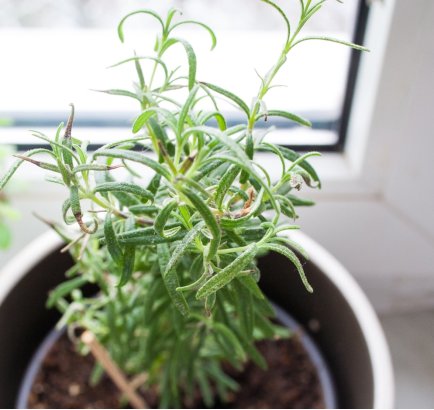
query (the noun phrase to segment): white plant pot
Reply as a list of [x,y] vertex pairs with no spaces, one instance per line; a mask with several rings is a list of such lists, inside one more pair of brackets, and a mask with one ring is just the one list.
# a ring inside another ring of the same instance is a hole
[[[261,285],[272,300],[295,317],[318,347],[331,373],[337,397],[338,407],[351,408],[392,408],[394,396],[393,373],[389,350],[379,321],[370,303],[356,282],[342,265],[322,247],[303,233],[290,234],[311,256],[305,267],[307,274],[315,290],[313,295],[308,294],[302,286],[291,265],[281,255],[271,254],[259,259],[259,264],[262,274]],[[45,302],[48,291],[63,279],[63,273],[72,264],[69,256],[58,252],[63,243],[55,233],[50,231],[33,241],[0,270],[0,408],[14,407],[26,368],[35,351],[57,320],[57,312],[45,309]]]

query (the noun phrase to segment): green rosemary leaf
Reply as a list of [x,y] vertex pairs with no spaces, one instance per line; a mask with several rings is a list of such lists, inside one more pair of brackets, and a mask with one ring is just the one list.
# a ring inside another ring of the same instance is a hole
[[158,173],[154,175],[148,185],[147,188],[148,191],[155,195],[157,192],[160,186],[161,180],[161,175],[159,175]]
[[196,369],[197,376],[196,378],[198,383],[202,398],[203,398],[205,404],[208,408],[212,408],[214,403],[214,395],[209,381],[207,377],[204,373],[204,369],[208,366],[204,362],[203,368],[199,365]]
[[289,218],[294,219],[294,220],[298,218],[298,214],[295,211],[294,207],[292,206],[288,206],[288,203],[282,203],[281,201],[280,205],[282,214]]
[[193,20],[185,20],[175,24],[172,26],[170,31],[182,25],[198,25],[206,30],[207,30],[210,35],[212,41],[212,45],[211,49],[212,51],[215,47],[217,43],[217,39],[215,34],[213,30],[207,25],[201,22]]
[[[262,227],[259,226],[255,227],[246,227],[241,231],[244,238],[249,241],[258,241],[263,238],[266,232],[266,230]],[[254,222],[259,225],[260,221],[256,219],[253,219],[249,222]]]
[[[0,190],[2,190],[19,167],[24,161],[24,159],[18,159],[8,170],[3,176],[0,180]],[[41,148],[37,148],[37,149],[30,150],[26,152],[25,152],[24,156],[29,157],[30,157],[39,153],[51,153],[49,150]]]
[[243,216],[238,216],[233,219],[225,217],[220,218],[220,222],[221,226],[227,229],[233,229],[245,225],[245,222],[254,217],[261,207],[264,194],[264,189],[261,190],[250,207],[248,214]]
[[89,379],[89,383],[91,387],[93,387],[97,386],[102,379],[105,374],[105,371],[103,366],[98,362],[96,362],[92,370],[92,372]]
[[222,340],[225,346],[228,351],[233,353],[238,360],[242,361],[246,360],[246,355],[242,346],[238,338],[232,330],[227,326],[222,323],[214,322],[212,326],[214,331],[220,336],[222,336]]
[[294,219],[298,218],[298,216],[296,212],[292,202],[286,197],[281,195],[275,195],[275,199],[279,201],[281,206],[282,212],[284,215]]
[[189,68],[188,81],[188,87],[191,92],[196,82],[197,59],[193,48],[190,43],[183,39],[179,38],[172,38],[167,40],[165,44],[162,48],[162,52],[164,52],[172,46],[177,43],[181,44],[184,48],[187,56]]
[[282,245],[271,243],[267,243],[260,246],[260,249],[265,249],[273,251],[281,254],[289,259],[293,264],[296,268],[305,287],[308,292],[312,293],[313,289],[309,283],[306,276],[302,265],[296,254],[287,247]]
[[164,61],[159,58],[151,56],[135,56],[121,61],[110,66],[107,68],[113,68],[124,64],[133,61],[137,63],[142,60],[148,60],[156,62],[163,69],[166,80],[167,79],[169,75],[167,66],[164,62]]
[[143,111],[136,119],[133,124],[133,133],[139,132],[148,122],[151,118],[155,116],[160,115],[166,120],[167,124],[174,128],[177,121],[174,115],[169,110],[159,107],[150,107]]
[[214,379],[217,383],[221,383],[222,384],[231,390],[235,392],[239,389],[239,387],[238,383],[229,376],[221,369],[219,364],[217,363],[209,363],[211,364],[206,367],[206,370]]
[[[304,9],[303,7],[303,12],[304,18],[301,19],[301,26],[304,26],[309,19],[317,12],[321,9],[322,5],[328,0],[322,0],[317,3],[318,4],[313,5],[310,9]],[[340,2],[340,0],[336,0],[339,2]]]
[[257,312],[255,316],[255,330],[260,332],[261,333],[261,337],[259,338],[266,338],[270,339],[274,337],[275,335],[275,330],[270,320],[261,314]]
[[312,123],[309,121],[295,114],[289,112],[277,110],[268,110],[267,113],[259,115],[257,119],[265,117],[266,118],[275,116],[285,118],[307,127],[312,127]]
[[181,286],[176,289],[178,292],[182,292],[198,290],[206,281],[208,277],[209,279],[209,274],[206,272],[204,272],[196,281],[185,286]]
[[75,223],[75,218],[71,217],[68,217],[68,211],[69,211],[71,207],[71,204],[70,197],[63,202],[62,209],[62,214],[64,222],[68,225]]
[[119,282],[117,286],[122,287],[128,282],[132,275],[134,268],[135,260],[136,246],[128,244],[124,246],[123,259],[123,268],[121,277]]
[[[156,236],[154,227],[146,227],[148,228],[144,228],[132,229],[125,232],[121,233],[118,234],[118,240],[121,242],[129,239],[142,238],[140,237]],[[179,223],[174,223],[172,224],[168,224],[166,227],[171,228],[179,226],[183,225]]]
[[[81,209],[79,190],[78,186],[74,185],[69,186],[70,192],[70,198],[69,206],[77,223],[82,231],[87,234],[92,234],[96,232],[98,228],[98,224],[96,219],[94,219],[94,224],[93,228],[89,228],[83,220],[83,215]],[[64,202],[64,217],[68,209],[68,204]]]
[[252,293],[237,280],[240,278],[235,278],[232,282],[236,295],[236,302],[237,310],[239,314],[239,318],[240,328],[243,329],[243,333],[250,339],[252,338],[253,334],[254,322],[253,299]]
[[357,50],[362,51],[369,52],[370,50],[365,47],[349,42],[334,38],[329,37],[315,36],[308,36],[310,37],[305,37],[295,42],[292,46],[293,49],[296,45],[297,45],[305,41],[318,40],[322,41],[326,41],[335,43],[347,46]]
[[128,208],[128,209],[131,213],[136,214],[144,214],[148,215],[157,213],[159,210],[159,208],[153,205],[133,205]]
[[206,114],[201,120],[201,124],[204,125],[211,119],[214,118],[216,121],[218,126],[221,131],[225,131],[227,129],[227,125],[226,121],[224,117],[220,112],[217,111]]
[[143,10],[138,10],[130,13],[123,17],[118,26],[118,35],[121,42],[124,42],[124,35],[123,26],[126,20],[130,17],[137,14],[146,14],[151,16],[157,20],[160,24],[162,28],[163,31],[164,29],[164,23],[160,16],[155,12],[151,10],[145,9],[141,9]]
[[213,238],[210,242],[209,251],[207,256],[207,260],[212,260],[215,256],[217,252],[220,242],[221,238],[221,231],[216,219],[206,203],[197,195],[191,190],[187,188],[183,187],[182,190],[183,194],[188,198],[191,203],[200,214],[204,220]]
[[250,160],[240,146],[233,140],[229,138],[220,131],[207,127],[200,126],[191,128],[187,131],[190,133],[196,131],[203,132],[212,136],[231,151],[232,156],[224,154],[214,155],[212,157],[209,161],[223,160],[225,162],[233,163],[239,166],[243,170],[249,173],[249,175],[253,178],[264,188],[265,192],[268,196],[268,198],[275,209],[277,209],[277,205],[270,188],[260,175],[256,171],[253,167]]
[[33,164],[43,169],[58,173],[60,173],[59,169],[56,165],[49,163],[33,159],[32,158],[17,154],[13,156],[22,160]]
[[83,164],[75,167],[72,171],[73,174],[90,171],[102,171],[100,172],[110,171],[122,167],[120,166],[111,166],[96,164]]
[[163,32],[167,35],[170,33],[171,25],[173,19],[176,14],[178,13],[182,16],[182,12],[178,9],[173,7],[172,9],[171,7],[167,13],[167,15],[165,25],[165,32]]
[[54,140],[57,145],[54,145],[52,146],[53,152],[57,158],[58,157],[60,156],[59,150],[59,146],[61,143],[61,131],[63,130],[64,124],[65,123],[61,122],[56,130],[55,138]]
[[141,100],[139,96],[133,92],[127,90],[119,89],[109,89],[105,90],[91,90],[94,91],[99,92],[107,94],[116,96],[120,96],[129,97],[141,102]]
[[171,236],[164,238],[159,235],[155,234],[153,227],[152,229],[153,233],[144,233],[140,236],[128,236],[124,234],[119,234],[118,239],[119,243],[125,245],[129,244],[139,246],[139,245],[146,246],[152,246],[164,243],[174,242],[183,239],[185,236],[185,231],[177,233]]
[[268,4],[278,11],[285,23],[287,32],[285,45],[286,44],[288,44],[290,39],[291,32],[290,23],[286,14],[277,4],[270,0],[260,0]]
[[315,156],[320,156],[322,155],[318,152],[309,152],[305,154],[304,154],[291,163],[293,164],[288,167],[287,172],[288,173],[292,170],[297,166],[302,166],[299,164],[301,164],[305,163],[306,159]]
[[79,190],[77,186],[74,185],[70,187],[70,207],[73,214],[76,219],[81,217],[82,216],[80,202],[79,194]]
[[170,270],[172,270],[176,267],[187,250],[187,249],[195,240],[200,234],[206,223],[202,221],[195,225],[184,237],[181,241],[175,248],[172,253],[170,259],[167,263],[166,268],[164,272],[166,273]]
[[184,105],[183,106],[179,115],[177,129],[178,137],[180,137],[182,133],[190,110],[192,106],[195,101],[195,97],[199,89],[199,85],[195,85],[191,90],[189,95]]
[[188,86],[189,90],[192,90],[196,82],[196,81],[197,59],[194,51],[191,45],[186,41],[182,39],[178,39],[178,40],[183,46],[185,50],[187,55],[189,68],[189,72],[188,79],[189,79]]
[[[145,80],[141,64],[139,59],[135,59],[134,62],[135,67],[136,71],[139,81],[140,89],[141,91],[145,90]],[[136,55],[135,51],[134,54]]]
[[79,288],[87,283],[87,278],[80,276],[64,282],[57,286],[54,290],[50,292],[48,299],[46,303],[47,308],[52,308],[60,298],[64,297],[68,295],[75,289]]
[[[314,181],[318,183],[318,187],[320,188],[321,186],[321,182],[316,172],[312,166],[305,160],[301,161],[303,162],[298,163],[298,166],[305,170],[311,177]],[[292,162],[294,162],[298,160],[301,156],[299,154],[292,150],[285,147],[280,146],[276,146],[282,154],[284,158]],[[264,147],[264,149],[269,151],[268,147]]]
[[147,109],[138,116],[133,125],[133,133],[135,133],[139,132],[152,116],[156,115],[156,114],[155,110],[151,109]]
[[205,307],[205,313],[206,311],[208,315],[212,315],[211,314],[216,302],[216,295],[217,294],[213,293],[211,294],[205,298],[205,304],[204,309]]
[[222,160],[218,161],[214,161],[206,163],[205,165],[199,168],[198,172],[194,175],[194,179],[197,180],[201,180],[201,179],[214,171],[218,170],[220,171],[219,167],[227,166],[227,164]]
[[[141,201],[137,197],[131,194],[117,190],[109,191],[102,190],[98,193],[102,196],[107,199],[109,198],[108,194],[111,193],[118,201],[120,206],[126,206],[128,207],[136,205]],[[97,180],[97,186],[102,185],[102,186],[107,183],[116,183],[112,177],[104,179],[106,182],[102,182],[103,180]]]
[[246,103],[239,97],[234,94],[233,93],[218,86],[210,83],[204,82],[200,82],[200,85],[201,84],[215,92],[219,94],[224,96],[234,102],[241,110],[245,112],[248,117],[250,116],[250,110]]
[[[61,143],[57,143],[56,141],[49,138],[40,132],[31,130],[33,136],[46,142],[50,145],[54,153],[56,147],[62,154],[60,157],[66,164],[72,168],[73,165],[69,165],[69,157],[79,163],[79,159],[76,154],[72,149],[72,143],[70,148],[69,144],[72,138],[68,138],[67,141],[69,143],[65,143],[65,139],[64,136],[61,140]],[[63,158],[63,153],[67,157],[67,161]]]
[[68,187],[70,186],[71,182],[71,175],[70,171],[66,168],[65,164],[63,163],[59,153],[59,156],[57,160],[57,162],[60,172],[62,176],[63,184]]
[[105,219],[104,230],[104,234],[106,242],[107,249],[111,256],[114,262],[119,266],[121,266],[123,261],[123,256],[121,248],[119,245],[113,226],[111,214],[108,212]]
[[264,294],[262,292],[257,283],[253,278],[252,276],[248,275],[246,276],[240,276],[236,279],[250,291],[252,295],[259,299],[264,300],[265,298]]
[[239,173],[239,168],[236,166],[231,166],[223,175],[219,182],[215,195],[215,202],[218,209],[221,210],[223,201],[226,194],[229,189],[232,185],[236,178]]
[[[156,119],[151,117],[148,121],[151,130],[153,134],[162,145],[167,152],[168,155],[173,156],[175,151],[173,143],[170,141],[164,127],[161,126],[156,120]],[[167,158],[167,160],[171,162],[171,158]],[[160,155],[162,154],[160,151]]]
[[175,267],[176,263],[171,262],[173,258],[174,251],[171,258],[171,256],[169,248],[167,244],[159,244],[157,247],[158,256],[158,260],[160,268],[161,273],[167,290],[170,297],[176,307],[182,315],[187,316],[189,315],[189,308],[185,298],[177,289],[179,286],[179,281],[176,272]]
[[296,242],[290,239],[289,237],[285,236],[277,236],[272,239],[273,242],[280,242],[290,247],[299,253],[305,260],[309,260],[309,256],[305,250]]
[[95,187],[94,192],[97,193],[115,192],[126,193],[132,194],[137,196],[141,199],[146,201],[154,199],[154,195],[147,190],[135,184],[124,182],[105,182],[107,183],[100,184]]
[[246,353],[249,358],[258,366],[265,371],[268,367],[267,363],[264,357],[254,345],[251,340],[244,335],[240,332],[234,329],[234,330],[243,349]]
[[270,151],[277,155],[281,163],[282,169],[282,179],[284,175],[286,170],[286,168],[285,159],[282,154],[277,147],[273,144],[266,142],[262,142],[260,145],[259,149],[261,149],[265,147]]
[[[163,237],[168,237],[167,232],[165,233],[164,229],[167,222],[170,217],[172,211],[176,209],[179,202],[175,200],[171,200],[163,207],[155,219],[154,226],[156,233]],[[179,226],[178,231],[180,228]]]
[[206,200],[207,201],[211,199],[213,199],[212,198],[211,194],[207,191],[205,189],[202,185],[201,183],[189,178],[181,177],[181,176],[177,178],[190,188],[194,189],[195,190],[203,196]]
[[[70,115],[67,122],[64,135],[61,141],[61,145],[63,149],[62,148],[63,159],[66,165],[72,169],[73,165],[72,144],[71,137],[72,129],[74,118],[75,109],[73,104],[70,104],[71,108]],[[54,143],[52,140],[50,143]]]
[[[254,146],[253,137],[251,132],[248,132],[246,139],[246,141],[245,152],[247,157],[252,160],[254,155]],[[245,184],[249,178],[249,173],[243,170],[240,176],[240,182],[241,184]]]
[[160,164],[154,160],[141,153],[137,152],[118,149],[105,149],[103,150],[99,150],[94,153],[95,158],[102,156],[112,158],[117,158],[132,161],[146,166],[152,169],[159,174],[165,178],[169,180],[170,178],[170,174],[166,167]]
[[286,197],[292,202],[293,206],[311,206],[315,205],[315,202],[311,200],[300,198],[290,194],[286,195]]
[[255,256],[257,251],[257,247],[256,243],[252,243],[242,254],[240,254],[237,258],[218,273],[209,279],[198,291],[196,295],[196,299],[202,299],[224,287],[240,274],[241,271],[252,261]]

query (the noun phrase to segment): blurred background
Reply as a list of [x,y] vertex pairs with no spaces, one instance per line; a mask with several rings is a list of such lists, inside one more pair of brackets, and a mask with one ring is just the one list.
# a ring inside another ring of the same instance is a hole
[[[302,151],[316,149],[325,154],[315,162],[323,181],[322,192],[303,192],[318,202],[316,207],[302,210],[299,222],[303,231],[319,242],[340,260],[364,289],[380,316],[391,347],[396,373],[398,407],[434,407],[434,357],[434,188],[434,162],[430,156],[434,139],[430,118],[434,105],[434,25],[434,3],[429,0],[386,0],[380,1],[348,0],[343,4],[329,0],[320,15],[309,24],[306,32],[326,34],[362,43],[372,50],[362,55],[332,44],[313,42],[294,51],[280,79],[288,87],[275,89],[270,95],[268,106],[292,111],[308,118],[314,123],[311,131],[276,123],[280,128],[271,134],[275,141]],[[131,88],[131,67],[106,70],[108,66],[132,55],[134,51],[145,54],[153,44],[153,23],[140,17],[133,19],[126,30],[126,42],[123,46],[117,38],[115,27],[121,16],[140,7],[148,7],[163,12],[172,6],[178,7],[185,16],[202,20],[215,29],[218,37],[218,47],[210,53],[210,40],[203,31],[186,31],[182,34],[192,42],[198,54],[198,78],[226,86],[250,102],[259,84],[257,72],[264,73],[279,51],[282,27],[279,17],[258,1],[237,0],[0,0],[0,150],[3,170],[10,161],[4,153],[36,146],[28,129],[38,129],[50,135],[67,116],[69,103],[74,102],[77,110],[76,137],[90,140],[94,146],[129,133],[129,125],[138,111],[130,101],[95,93],[90,89]],[[59,220],[63,192],[52,184],[43,183],[44,173],[24,166],[0,203],[0,261],[3,265],[30,241],[46,230],[45,226],[33,217],[32,212]],[[298,12],[295,1],[279,1],[295,20]],[[239,120],[237,112],[227,106],[228,116],[233,123]],[[273,174],[273,167],[264,155],[263,162]],[[182,58],[174,51],[170,58]]]

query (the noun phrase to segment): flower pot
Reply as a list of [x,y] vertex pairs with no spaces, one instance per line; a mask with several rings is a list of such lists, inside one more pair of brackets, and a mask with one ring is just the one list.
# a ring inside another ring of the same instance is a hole
[[[320,375],[329,369],[336,394],[337,407],[352,408],[393,408],[393,381],[391,361],[384,335],[374,311],[359,287],[345,269],[321,247],[305,235],[297,234],[294,238],[306,249],[311,259],[304,267],[315,291],[313,295],[307,293],[297,276],[295,269],[284,257],[271,253],[258,261],[262,273],[261,287],[278,306],[291,314],[304,328],[307,336],[319,350],[326,365],[319,369]],[[48,232],[32,243],[1,270],[0,278],[0,407],[14,407],[23,382],[23,377],[34,354],[59,317],[55,310],[45,309],[45,303],[48,291],[63,280],[63,274],[71,264],[69,256],[58,252],[62,241],[52,232]]]

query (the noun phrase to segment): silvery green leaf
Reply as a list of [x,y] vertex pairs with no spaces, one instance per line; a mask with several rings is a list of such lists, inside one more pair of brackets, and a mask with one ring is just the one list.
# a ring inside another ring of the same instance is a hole
[[165,285],[170,297],[177,308],[182,315],[187,316],[189,313],[189,308],[185,298],[177,289],[179,286],[179,280],[177,276],[175,268],[175,264],[171,263],[172,258],[167,244],[159,244],[157,247],[158,257],[158,261]]
[[135,184],[124,182],[107,182],[98,185],[95,187],[94,192],[97,193],[116,192],[127,193],[135,195],[143,200],[150,201],[148,200],[153,200],[154,196],[151,192]]
[[305,287],[308,292],[313,293],[313,288],[309,283],[306,276],[302,265],[295,253],[285,246],[273,243],[268,243],[261,245],[261,248],[273,251],[281,254],[289,259],[293,264],[296,268]]
[[152,169],[159,174],[165,178],[170,180],[170,174],[166,167],[160,164],[154,160],[141,153],[137,152],[118,149],[105,149],[101,150],[97,150],[94,154],[95,158],[102,156],[112,158],[117,158],[132,161],[146,166]]
[[256,254],[257,250],[257,245],[253,243],[241,254],[237,258],[218,273],[209,279],[198,291],[196,295],[196,299],[202,299],[217,291],[231,282],[234,278],[238,276],[243,269],[252,261]]

